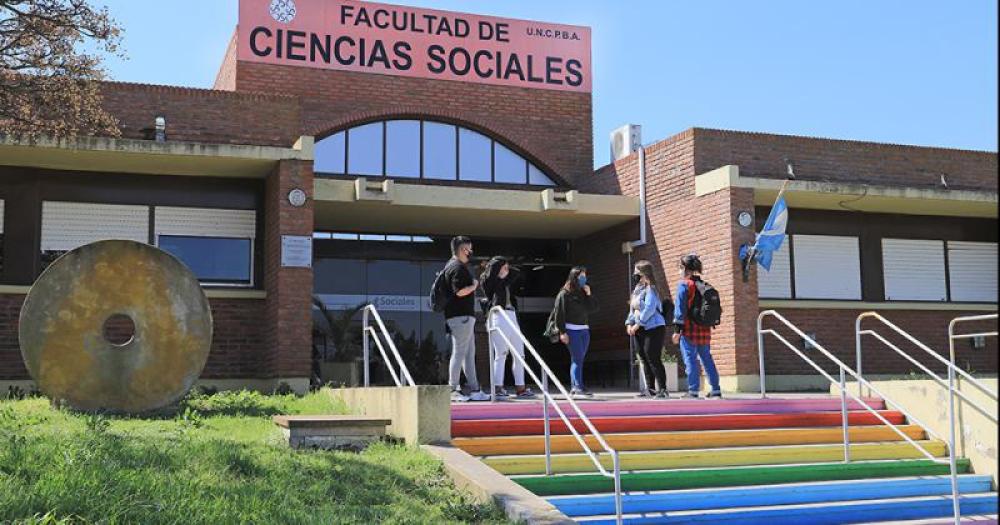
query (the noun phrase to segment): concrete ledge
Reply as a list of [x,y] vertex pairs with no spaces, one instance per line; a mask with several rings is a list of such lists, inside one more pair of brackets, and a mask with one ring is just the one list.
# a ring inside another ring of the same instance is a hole
[[[266,291],[262,290],[248,289],[231,289],[207,288],[203,290],[209,299],[265,299],[267,295]],[[12,285],[0,285],[0,295],[27,295],[32,286]]]
[[446,386],[413,386],[409,387],[370,387],[330,389],[326,390],[332,397],[343,401],[353,413],[373,417],[385,418],[393,421],[386,430],[390,435],[403,439],[409,444],[447,444],[451,441],[450,388]]
[[[826,392],[829,388],[829,382],[818,374],[786,375],[766,375],[766,387],[768,392]],[[758,374],[739,374],[741,375],[720,376],[720,385],[724,392],[760,392],[760,380]]]
[[464,489],[480,502],[496,502],[511,520],[532,524],[570,524],[575,523],[551,504],[483,463],[476,458],[457,448],[449,446],[424,445],[422,449],[442,460],[446,471],[460,489]]
[[759,299],[759,309],[797,309],[864,310],[908,310],[958,312],[971,311],[996,312],[998,308],[997,304],[983,303],[912,302],[875,302],[853,301],[822,300]]
[[[954,190],[931,188],[874,185],[855,183],[796,180],[788,183],[785,195],[790,208],[843,210],[841,204],[845,198],[858,197],[850,203],[853,209],[864,212],[949,216],[997,218],[998,193],[994,191]],[[741,177],[738,166],[729,165],[695,176],[696,197],[731,188],[753,189],[755,205],[769,206],[773,203],[784,181],[776,178]]]

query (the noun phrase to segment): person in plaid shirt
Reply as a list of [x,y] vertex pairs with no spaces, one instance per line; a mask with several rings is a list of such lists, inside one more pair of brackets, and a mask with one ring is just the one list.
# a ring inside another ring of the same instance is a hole
[[687,371],[688,398],[698,398],[700,389],[700,370],[703,365],[712,389],[708,396],[710,398],[721,398],[721,392],[719,375],[710,351],[711,337],[711,327],[700,325],[694,322],[689,314],[696,296],[695,282],[701,279],[702,263],[697,255],[691,254],[681,258],[680,265],[682,279],[677,286],[673,325],[674,327],[673,343],[680,345],[683,362]]

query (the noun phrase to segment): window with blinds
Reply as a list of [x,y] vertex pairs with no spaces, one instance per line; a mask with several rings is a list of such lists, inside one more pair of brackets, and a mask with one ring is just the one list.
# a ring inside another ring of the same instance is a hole
[[861,290],[860,253],[859,238],[850,236],[801,235],[794,235],[795,267],[794,273],[796,298],[803,299],[861,300]]
[[792,298],[791,274],[790,239],[786,234],[784,241],[779,249],[773,253],[771,267],[769,271],[758,265],[756,269],[758,278],[758,294],[759,298],[788,299]]
[[220,285],[249,286],[253,284],[253,264],[254,242],[256,235],[256,212],[252,210],[242,210],[172,207],[156,207],[154,211],[154,228],[157,246],[177,257],[188,266],[203,283]]
[[973,302],[996,303],[998,291],[998,274],[997,270],[998,252],[998,243],[979,242],[949,241],[947,244],[949,277],[951,292],[951,300],[959,302]]
[[893,239],[887,238],[882,240],[882,255],[885,299],[889,301],[915,300],[920,301],[947,301],[944,241],[936,240]]

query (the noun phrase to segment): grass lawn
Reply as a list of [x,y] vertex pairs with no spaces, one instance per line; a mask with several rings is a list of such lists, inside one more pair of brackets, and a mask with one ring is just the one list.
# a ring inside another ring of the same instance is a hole
[[452,485],[438,461],[415,448],[379,442],[362,453],[291,450],[281,442],[281,433],[269,418],[275,414],[333,414],[345,411],[323,392],[303,396],[268,396],[245,392],[188,397],[177,410],[159,416],[137,418],[80,414],[51,408],[45,398],[0,401],[0,523],[281,524],[379,523],[507,523],[502,513],[494,506],[476,504]]

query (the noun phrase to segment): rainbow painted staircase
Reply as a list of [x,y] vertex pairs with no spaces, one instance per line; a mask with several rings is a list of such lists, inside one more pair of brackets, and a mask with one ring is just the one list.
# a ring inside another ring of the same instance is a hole
[[[624,518],[629,523],[843,524],[948,518],[953,514],[948,463],[933,463],[857,403],[849,404],[851,462],[845,463],[839,397],[806,397],[775,399],[589,401],[578,404],[621,457]],[[543,406],[538,402],[510,402],[489,404],[456,404],[452,406],[452,443],[546,499],[571,518],[584,523],[615,523],[614,480],[597,474],[593,464],[558,416],[551,419],[552,475],[545,475]],[[994,523],[998,502],[990,476],[971,474],[968,460],[958,460],[962,516],[979,516],[974,523]],[[932,454],[947,459],[946,443],[929,439],[923,429],[907,423],[904,414],[887,408],[880,398],[865,401]],[[575,428],[587,436],[581,420],[572,420]],[[588,435],[588,445],[599,451],[596,441]],[[612,463],[605,453],[602,458],[609,469]]]

